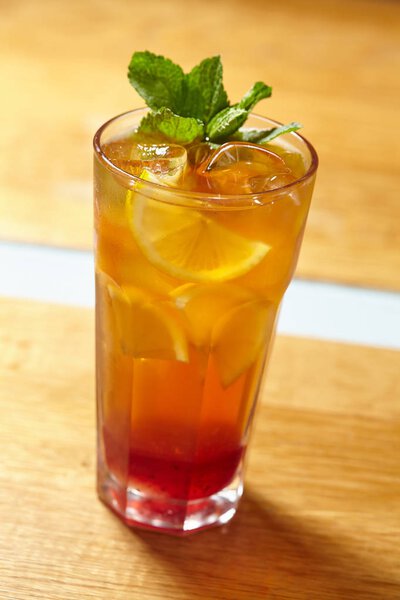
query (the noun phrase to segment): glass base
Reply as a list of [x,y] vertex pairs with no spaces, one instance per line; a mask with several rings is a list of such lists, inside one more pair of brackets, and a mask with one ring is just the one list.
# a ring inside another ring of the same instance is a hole
[[126,488],[119,483],[110,473],[98,479],[98,493],[101,500],[129,527],[138,527],[180,536],[187,535],[211,527],[225,524],[233,518],[243,492],[243,485],[241,476],[237,475],[229,486],[208,497],[188,501],[148,496],[131,487]]

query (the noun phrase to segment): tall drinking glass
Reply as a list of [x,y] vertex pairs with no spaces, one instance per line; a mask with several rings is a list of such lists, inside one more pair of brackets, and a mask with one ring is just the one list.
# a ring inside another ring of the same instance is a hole
[[[277,313],[283,295],[293,275],[303,235],[317,168],[317,156],[312,146],[296,132],[278,138],[275,146],[288,165],[302,164],[302,173],[295,181],[277,180],[276,190],[238,195],[184,191],[150,179],[139,179],[131,170],[125,149],[145,110],[138,110],[116,117],[101,127],[94,137],[96,308],[98,440],[98,490],[100,498],[128,525],[145,527],[181,535],[226,522],[234,516],[243,490],[243,465],[260,384],[271,346]],[[266,129],[276,126],[274,122],[252,114],[246,126]]]

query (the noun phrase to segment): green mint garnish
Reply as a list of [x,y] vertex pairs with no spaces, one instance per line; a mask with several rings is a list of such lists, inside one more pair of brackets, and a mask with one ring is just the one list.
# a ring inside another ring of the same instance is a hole
[[168,108],[163,108],[149,113],[142,119],[138,130],[139,132],[151,134],[158,133],[164,136],[168,141],[183,144],[189,144],[197,139],[200,140],[204,137],[204,124],[200,120],[189,117],[182,117],[175,114]]
[[162,108],[168,108],[175,113],[179,115],[179,109],[183,106],[184,98],[185,76],[181,67],[175,64],[170,60],[147,51],[143,52],[136,52],[132,57],[128,70],[128,78],[131,84],[152,110],[156,110]]
[[246,121],[252,108],[261,100],[270,96],[273,89],[262,82],[257,82],[252,87],[245,95],[239,103],[223,110],[214,116],[214,118],[207,124],[206,131],[208,138],[212,141],[222,141],[236,132]]
[[295,123],[267,130],[240,130],[254,107],[260,100],[271,96],[272,88],[262,82],[256,82],[238,103],[231,106],[223,85],[223,67],[219,56],[204,59],[186,75],[181,68],[169,59],[146,51],[134,53],[128,68],[128,77],[131,84],[145,101],[152,111],[141,120],[139,132],[162,135],[167,141],[190,145],[195,140],[212,142],[220,144],[230,139],[242,140],[257,143],[265,143],[282,134],[297,130],[301,125]]
[[191,116],[199,119],[206,123],[217,113],[229,106],[228,98],[223,85],[223,69],[220,57],[216,56],[204,60],[198,65],[194,67],[186,77],[185,99],[182,107],[184,116]]
[[216,114],[206,127],[207,138],[212,141],[221,141],[230,136],[242,126],[248,117],[248,111],[245,109],[235,105],[236,106],[228,107]]
[[291,122],[291,123],[267,130],[251,129],[238,130],[232,138],[237,141],[242,141],[261,144],[269,142],[277,137],[286,133],[294,132],[300,129],[302,125],[296,122]]
[[251,111],[257,103],[263,99],[270,97],[272,93],[272,87],[269,86],[262,82],[256,82],[248,92],[244,96],[238,104],[239,107]]

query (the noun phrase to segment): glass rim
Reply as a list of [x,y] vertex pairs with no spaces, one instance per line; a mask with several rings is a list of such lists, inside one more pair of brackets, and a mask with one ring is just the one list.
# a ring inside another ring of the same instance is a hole
[[[101,147],[101,137],[104,131],[113,123],[119,119],[130,114],[139,113],[150,109],[144,107],[127,111],[113,117],[104,123],[96,132],[93,139],[93,145],[95,153],[101,162],[108,170],[117,175],[119,179],[123,179],[130,182],[131,185],[140,184],[142,192],[146,189],[156,192],[162,191],[166,196],[172,194],[181,198],[187,198],[193,200],[201,201],[206,204],[209,201],[222,203],[239,207],[239,205],[252,206],[266,203],[275,197],[279,197],[284,193],[288,192],[302,183],[308,180],[315,174],[319,162],[318,155],[313,145],[303,136],[296,132],[292,132],[285,134],[301,140],[310,153],[311,159],[311,163],[305,174],[290,183],[275,189],[255,193],[241,194],[211,194],[204,192],[199,192],[170,187],[153,182],[146,181],[137,176],[130,173],[119,167],[112,162],[103,151]],[[277,126],[283,125],[279,121],[254,113],[250,113],[250,115],[260,119],[265,119]]]

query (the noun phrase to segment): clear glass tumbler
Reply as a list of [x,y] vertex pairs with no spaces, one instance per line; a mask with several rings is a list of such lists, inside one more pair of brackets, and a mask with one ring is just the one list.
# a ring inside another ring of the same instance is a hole
[[[317,156],[312,146],[295,132],[276,140],[276,147],[288,162],[302,162],[304,174],[287,185],[258,194],[216,195],[184,191],[140,179],[126,169],[121,158],[129,137],[145,112],[141,109],[116,117],[101,127],[94,137],[96,305],[98,441],[98,490],[100,498],[128,525],[144,527],[181,535],[229,521],[235,513],[243,490],[243,464],[260,384],[272,343],[277,312],[283,295],[293,275],[303,235],[317,168]],[[278,124],[253,114],[245,125],[265,129]]]

